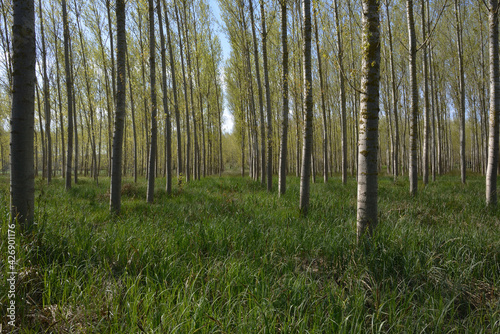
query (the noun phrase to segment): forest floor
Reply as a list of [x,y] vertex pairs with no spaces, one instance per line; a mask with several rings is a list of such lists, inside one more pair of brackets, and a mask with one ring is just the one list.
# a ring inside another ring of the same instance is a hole
[[[280,199],[276,190],[269,194],[258,182],[235,176],[211,177],[179,186],[174,182],[174,194],[168,197],[164,189],[165,179],[157,179],[154,205],[146,204],[146,182],[124,178],[121,216],[112,218],[109,213],[109,178],[100,178],[98,187],[90,178],[83,178],[67,193],[60,177],[48,186],[40,179],[36,180],[36,223],[32,235],[16,238],[16,330],[21,333],[290,333],[373,333],[377,332],[436,333],[500,333],[500,209],[490,210],[485,207],[484,177],[470,175],[465,186],[460,183],[458,175],[441,176],[425,188],[420,183],[418,197],[410,198],[407,177],[394,183],[390,177],[379,177],[379,225],[371,244],[356,245],[356,183],[352,177],[344,187],[338,177],[311,185],[311,206],[307,218],[298,214],[299,179],[289,176],[287,194]],[[0,177],[0,198],[3,221],[0,238],[0,314],[6,314],[8,299],[7,233],[9,193],[8,176]],[[1,326],[8,330],[8,318],[2,315]]]

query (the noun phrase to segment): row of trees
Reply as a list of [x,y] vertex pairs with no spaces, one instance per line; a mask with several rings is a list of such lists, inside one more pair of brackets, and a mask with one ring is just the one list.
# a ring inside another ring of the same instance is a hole
[[[226,68],[227,101],[235,119],[235,134],[241,145],[241,170],[242,176],[248,163],[250,177],[270,185],[273,174],[279,174],[279,193],[285,193],[285,175],[292,172],[301,177],[300,211],[307,212],[309,175],[323,174],[324,183],[332,173],[341,173],[344,184],[349,172],[358,178],[358,218],[360,235],[366,226],[376,225],[377,175],[385,164],[388,173],[395,176],[408,175],[410,179],[410,194],[417,195],[419,174],[425,186],[438,175],[459,168],[461,182],[466,183],[466,170],[487,174],[487,204],[496,204],[496,181],[498,146],[494,138],[498,138],[496,97],[498,74],[493,70],[499,54],[492,47],[498,47],[498,38],[494,36],[498,18],[497,4],[466,0],[372,1],[313,1],[311,12],[306,1],[260,1],[260,12],[254,11],[253,0],[240,0],[235,2],[221,1],[222,16],[232,49]],[[490,48],[490,68],[488,72],[488,44]],[[488,102],[488,79],[491,83]],[[282,56],[268,58],[268,54]],[[316,45],[311,51],[310,42]],[[264,83],[259,73],[264,73]]]
[[[208,174],[221,173],[222,169],[222,51],[218,37],[214,32],[213,15],[205,1],[138,1],[128,4],[125,11],[121,2],[101,1],[75,1],[43,2],[39,0],[35,9],[36,51],[30,53],[36,57],[35,96],[34,153],[35,173],[40,170],[49,183],[56,173],[66,178],[66,189],[78,180],[78,175],[91,175],[97,183],[101,174],[112,175],[111,201],[115,211],[119,211],[119,203],[114,201],[119,195],[121,174],[149,177],[148,201],[152,201],[154,176],[167,175],[167,192],[171,192],[172,170],[189,181]],[[1,47],[5,56],[2,63],[3,80],[1,90],[3,110],[7,110],[10,103],[15,60],[11,53],[12,20],[11,11],[17,5],[2,1]],[[2,134],[2,168],[5,161],[3,151],[7,141]],[[156,94],[161,95],[161,103],[157,103]]]
[[[286,192],[286,173],[301,175],[300,211],[307,214],[310,179],[321,171],[325,182],[335,172],[340,172],[345,184],[349,172],[358,179],[358,235],[376,225],[377,176],[384,163],[395,178],[402,174],[409,174],[411,194],[417,195],[417,177],[421,172],[425,184],[458,165],[465,184],[467,169],[487,174],[487,203],[496,205],[496,174],[498,163],[498,1],[494,0],[485,5],[467,0],[406,1],[405,5],[389,0],[337,1],[260,1],[256,11],[253,0],[220,1],[221,15],[232,50],[224,70],[227,107],[233,114],[235,121],[234,137],[241,146],[241,174],[249,166],[250,176],[262,182],[271,192],[273,175],[278,174],[279,194]],[[211,25],[211,13],[205,1],[137,1],[127,6],[127,13],[121,2],[116,3],[116,17],[111,16],[111,2],[74,2],[67,11],[66,1],[62,0],[60,8],[52,3],[50,8],[38,5],[41,56],[39,70],[44,87],[37,90],[36,142],[42,150],[44,172],[50,182],[52,163],[66,165],[65,175],[67,187],[71,186],[73,168],[76,182],[78,169],[97,178],[102,167],[112,176],[111,208],[118,211],[121,173],[145,174],[148,178],[148,203],[153,200],[154,177],[162,171],[167,177],[167,192],[171,191],[172,168],[188,179],[222,171],[222,116],[221,47]],[[4,95],[13,86],[13,116],[15,104],[15,68],[16,52],[3,60],[8,80],[4,84]],[[10,50],[8,5],[2,2],[3,17],[2,44],[4,51]],[[60,44],[59,16],[63,19],[63,48]],[[160,82],[162,103],[157,103],[157,76]],[[52,116],[59,116],[59,126],[50,125]],[[134,139],[121,142],[131,131]],[[66,85],[66,94],[61,93],[63,81]],[[487,87],[488,73],[490,82],[489,99]],[[490,70],[486,57],[488,44]],[[99,15],[106,12],[107,21]],[[111,121],[114,115],[114,137]],[[65,70],[60,69],[64,57]],[[156,71],[157,58],[161,69]]]

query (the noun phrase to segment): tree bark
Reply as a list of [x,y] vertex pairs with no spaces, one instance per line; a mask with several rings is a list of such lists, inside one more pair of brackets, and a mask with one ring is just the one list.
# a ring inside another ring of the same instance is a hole
[[147,202],[152,203],[154,199],[154,184],[156,175],[155,171],[156,163],[157,141],[157,112],[156,89],[156,65],[155,58],[156,48],[154,14],[154,0],[149,0],[149,44],[150,82],[151,110],[151,138],[148,168]]
[[282,93],[283,105],[282,114],[281,141],[279,159],[279,192],[280,196],[285,194],[286,190],[286,165],[287,165],[288,121],[289,106],[288,99],[288,53],[287,30],[287,11],[286,0],[280,0],[281,8],[281,33],[282,55],[282,64],[283,68],[282,73],[282,87],[283,85]]
[[13,0],[13,22],[12,35],[13,57],[12,105],[11,114],[11,134],[10,138],[11,148],[11,155],[10,202],[11,224],[17,222],[20,226],[22,231],[27,231],[32,226],[34,215],[34,144],[34,136],[35,72],[36,53],[35,46],[35,18],[34,1],[26,0]]
[[341,165],[342,181],[343,185],[347,183],[347,129],[346,108],[345,81],[343,61],[343,52],[342,31],[342,27],[340,23],[339,17],[338,0],[335,0],[335,15],[337,35],[338,57],[339,66],[340,70],[340,82],[341,114],[341,140],[342,160]]
[[49,82],[48,78],[47,69],[46,53],[45,38],[44,28],[43,13],[43,9],[41,4],[41,0],[39,0],[39,7],[40,29],[41,38],[42,54],[43,82],[44,109],[45,113],[45,132],[47,145],[46,156],[47,183],[50,184],[52,177],[52,142],[50,126],[51,126],[50,96]]
[[499,5],[498,0],[489,0],[489,15],[488,19],[489,27],[489,52],[490,74],[490,109],[489,130],[488,161],[486,177],[486,204],[490,207],[496,207],[497,203],[497,172],[499,144],[499,124],[500,100],[500,77],[499,60],[498,15]]
[[465,80],[463,60],[463,45],[462,34],[461,15],[460,6],[457,0],[455,0],[456,29],[457,35],[457,53],[459,61],[459,80],[460,102],[459,108],[460,126],[460,153],[461,175],[461,181],[464,185],[466,181],[466,174],[465,139],[466,141],[465,134]]
[[428,184],[429,176],[429,107],[430,109],[429,100],[429,95],[428,72],[429,74],[428,65],[427,46],[426,42],[427,36],[427,30],[426,32],[427,25],[426,21],[425,10],[426,0],[422,0],[421,12],[422,20],[422,38],[424,42],[422,49],[423,59],[423,77],[424,85],[423,89],[424,105],[424,118],[423,141],[423,157],[422,161],[423,175],[423,184],[426,185]]
[[66,0],[62,0],[63,22],[64,48],[65,66],[66,78],[67,98],[68,120],[67,138],[68,142],[67,148],[66,169],[66,181],[65,186],[68,191],[71,187],[72,164],[73,142],[73,89],[72,74],[70,62],[70,49],[69,30],[67,12]]
[[171,154],[171,127],[170,114],[168,106],[167,91],[167,80],[166,63],[167,63],[166,56],[166,52],[165,37],[164,35],[161,5],[160,0],[157,0],[157,14],[159,23],[160,41],[161,50],[162,72],[162,83],[163,97],[162,99],[166,122],[165,126],[166,130],[166,155],[165,159],[166,165],[166,191],[169,196],[172,192],[172,177]]
[[300,189],[300,201],[299,208],[302,215],[306,215],[309,207],[311,163],[311,158],[313,139],[313,105],[312,82],[311,57],[311,4],[310,0],[302,0],[303,30],[304,37],[303,48],[304,57],[303,62],[303,69],[304,73],[303,82],[304,110],[305,110],[304,121],[304,133]]
[[182,139],[180,123],[180,115],[178,103],[177,86],[176,72],[175,63],[173,52],[173,48],[171,40],[171,32],[168,15],[167,8],[165,0],[163,0],[163,4],[165,9],[165,17],[167,28],[167,42],[169,50],[170,65],[170,69],[172,80],[173,99],[174,107],[174,111],[176,124],[177,144],[177,177],[179,177],[182,172]]
[[417,122],[418,114],[418,92],[416,72],[416,52],[417,54],[413,9],[413,0],[406,0],[407,12],[407,19],[409,39],[409,60],[410,82],[410,88],[411,96],[410,103],[411,107],[410,112],[410,154],[409,169],[410,193],[413,197],[417,195],[418,183],[418,168],[417,163],[418,141],[418,126]]
[[271,98],[269,78],[268,62],[267,47],[267,42],[268,32],[266,28],[266,23],[265,18],[266,14],[263,0],[260,1],[261,13],[262,39],[262,50],[264,70],[264,84],[266,91],[266,100],[267,122],[267,191],[272,192],[273,165],[273,143],[272,139],[273,135],[272,116],[271,103]]
[[315,8],[313,13],[314,17],[315,35],[317,53],[318,63],[318,69],[320,81],[321,108],[322,110],[322,119],[323,125],[322,130],[322,136],[323,144],[322,142],[323,158],[323,179],[324,183],[328,183],[328,143],[327,120],[326,112],[325,91],[326,89],[324,81],[322,62],[322,56],[320,46],[318,29],[317,14],[317,9]]
[[358,172],[357,205],[357,234],[358,242],[366,235],[370,238],[378,221],[377,199],[378,195],[378,170],[377,166],[378,140],[379,102],[380,64],[380,43],[379,0],[363,0],[362,31],[362,45],[363,52],[362,57],[361,102],[360,106]]
[[123,144],[123,133],[125,120],[126,86],[126,31],[125,0],[116,0],[117,36],[117,77],[116,96],[115,100],[116,106],[113,142],[110,194],[110,209],[112,213],[119,214],[121,206],[121,175]]

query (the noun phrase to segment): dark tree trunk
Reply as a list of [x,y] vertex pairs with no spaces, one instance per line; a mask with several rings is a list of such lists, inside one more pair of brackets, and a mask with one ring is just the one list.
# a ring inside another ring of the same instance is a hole
[[23,232],[27,230],[32,226],[34,215],[34,148],[33,143],[34,137],[35,71],[36,54],[35,45],[35,20],[34,1],[26,0],[13,0],[13,25],[12,33],[13,37],[13,69],[11,123],[11,151],[10,206],[11,220],[12,224],[18,222]]

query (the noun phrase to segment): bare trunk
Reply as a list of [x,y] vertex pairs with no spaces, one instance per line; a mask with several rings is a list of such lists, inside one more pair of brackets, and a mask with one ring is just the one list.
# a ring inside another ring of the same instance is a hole
[[363,0],[362,35],[363,54],[362,59],[361,97],[359,131],[359,138],[357,206],[357,236],[359,242],[366,233],[369,238],[378,222],[377,198],[378,194],[378,171],[377,164],[378,142],[378,131],[380,64],[380,52],[379,11],[378,0]]
[[68,191],[71,187],[72,164],[73,142],[73,87],[71,71],[70,58],[69,54],[70,52],[69,29],[68,22],[66,0],[62,0],[63,21],[64,47],[65,67],[66,77],[67,98],[68,120],[67,138],[68,142],[67,148],[66,169],[66,181],[65,186]]
[[154,198],[154,189],[156,160],[157,146],[157,116],[156,85],[155,56],[156,48],[154,14],[154,0],[149,0],[149,44],[150,82],[151,110],[151,140],[148,167],[147,203],[152,203]]
[[300,188],[300,203],[299,207],[301,214],[306,215],[309,207],[310,187],[311,161],[313,138],[313,105],[312,82],[311,57],[311,5],[310,0],[302,0],[303,30],[304,35],[303,48],[304,57],[303,60],[303,69],[304,73],[303,82],[304,110],[305,108],[304,123],[304,135],[301,173]]
[[268,63],[267,48],[267,37],[268,33],[266,29],[264,1],[260,1],[261,11],[262,40],[262,48],[264,71],[264,83],[266,91],[266,100],[267,122],[267,191],[270,192],[272,191],[273,156],[273,144],[272,139],[273,133],[272,120],[271,99],[269,79]]
[[126,52],[127,48],[126,43],[126,35],[125,0],[116,0],[117,36],[117,79],[116,96],[115,100],[116,106],[113,143],[111,177],[110,190],[110,208],[111,212],[116,214],[120,213],[121,201],[121,181],[122,177],[121,173],[123,145],[123,133],[125,120],[126,96]]
[[165,163],[166,185],[166,191],[169,196],[172,192],[172,175],[171,152],[171,126],[170,113],[168,108],[167,89],[166,54],[166,49],[164,32],[163,27],[162,13],[160,0],[157,0],[157,14],[159,23],[160,41],[161,51],[162,73],[162,85],[163,95],[162,99],[166,122],[165,126],[166,130],[165,137],[166,135],[165,146]]
[[411,106],[410,113],[410,156],[409,169],[410,193],[413,197],[417,195],[418,183],[418,168],[417,164],[418,142],[418,126],[417,122],[418,112],[418,92],[416,72],[416,41],[414,21],[413,10],[413,0],[407,0],[406,4],[407,8],[407,15],[409,39],[409,60],[410,82],[410,86],[411,98],[410,102]]
[[497,171],[499,143],[499,122],[498,122],[500,107],[500,82],[498,34],[498,15],[499,5],[498,0],[489,0],[489,40],[490,74],[490,114],[489,129],[488,162],[486,177],[486,204],[491,207],[496,207],[497,203]]
[[35,20],[34,1],[24,0],[14,0],[13,23],[12,35],[13,39],[13,70],[11,124],[11,153],[10,204],[11,222],[20,224],[21,230],[27,230],[32,226],[34,215],[34,148],[33,143],[34,137],[35,71],[36,54],[35,45]]
[[286,2],[285,0],[281,0],[281,31],[282,57],[282,64],[283,68],[282,75],[282,84],[283,88],[282,95],[283,99],[281,139],[279,162],[279,192],[280,196],[285,194],[286,190],[286,171],[287,159],[288,115],[289,111],[288,98],[288,60],[287,25],[287,15]]

